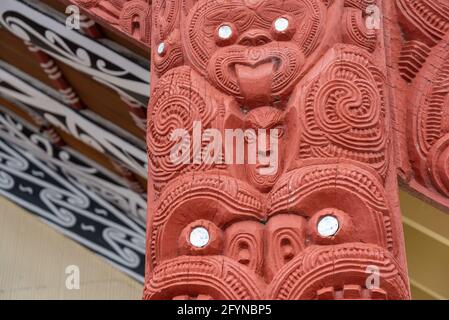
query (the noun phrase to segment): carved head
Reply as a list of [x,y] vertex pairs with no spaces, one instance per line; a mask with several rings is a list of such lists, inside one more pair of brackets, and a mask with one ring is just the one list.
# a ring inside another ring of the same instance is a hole
[[189,36],[183,37],[183,46],[190,64],[220,90],[235,97],[240,102],[252,107],[267,105],[290,94],[300,77],[305,58],[316,49],[324,26],[326,7],[322,0],[286,0],[281,2],[277,0],[201,0],[194,6],[182,24],[183,32]]

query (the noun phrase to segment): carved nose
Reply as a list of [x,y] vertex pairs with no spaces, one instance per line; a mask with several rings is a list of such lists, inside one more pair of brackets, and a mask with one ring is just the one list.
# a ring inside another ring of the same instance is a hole
[[243,34],[238,41],[238,44],[245,46],[259,46],[264,45],[271,42],[272,40],[269,34],[263,31],[251,31]]

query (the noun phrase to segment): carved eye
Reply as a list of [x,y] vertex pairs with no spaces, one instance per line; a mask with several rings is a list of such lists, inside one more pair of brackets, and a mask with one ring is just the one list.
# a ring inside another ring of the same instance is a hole
[[287,18],[283,17],[280,17],[276,19],[274,23],[274,27],[277,32],[284,32],[288,29],[289,25],[289,21]]
[[295,32],[294,19],[292,18],[288,15],[283,15],[285,16],[281,16],[274,20],[271,28],[271,32],[274,38],[278,40],[283,41],[290,40],[294,34]]
[[338,220],[335,216],[329,215],[321,218],[320,219],[317,226],[317,230],[319,235],[323,237],[329,237],[333,236],[338,232],[339,228],[339,222]]
[[213,223],[206,220],[197,220],[184,228],[178,240],[178,246],[181,254],[200,255],[220,254],[223,246],[223,239],[222,230]]
[[190,233],[189,240],[191,245],[198,248],[201,248],[207,245],[210,239],[209,232],[206,228],[202,227],[195,227]]
[[309,221],[309,233],[311,236],[313,243],[325,245],[343,243],[351,240],[355,233],[351,217],[346,213],[340,210],[333,208],[327,208],[319,211],[313,215]]
[[223,40],[226,40],[232,37],[233,31],[232,32],[232,27],[228,25],[224,24],[225,25],[221,25],[218,29],[218,37]]
[[157,53],[159,56],[163,56],[164,55],[166,51],[166,47],[164,42],[160,42],[157,47]]
[[215,40],[218,46],[225,46],[234,43],[237,38],[237,30],[234,24],[225,22],[227,23],[222,24],[216,29]]

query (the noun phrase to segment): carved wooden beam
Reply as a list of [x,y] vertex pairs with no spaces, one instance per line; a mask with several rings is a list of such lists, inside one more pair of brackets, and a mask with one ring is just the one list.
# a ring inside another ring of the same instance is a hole
[[[390,82],[392,25],[382,15],[391,13],[391,1],[373,0],[202,0],[196,1],[154,0],[152,6],[153,19],[152,40],[152,91],[148,114],[147,140],[149,156],[149,189],[145,299],[410,299],[400,212],[398,204],[397,166],[394,100],[396,87]],[[373,274],[380,277],[380,282],[373,281]],[[227,132],[236,135],[225,140]],[[254,149],[258,155],[250,161]]]
[[[0,23],[13,33],[31,45],[34,51],[38,52],[38,58],[44,60],[55,59],[91,77],[95,80],[116,91],[127,107],[131,117],[135,123],[142,131],[146,131],[146,107],[149,96],[149,70],[141,66],[139,61],[134,61],[126,56],[74,30],[68,28],[58,20],[42,13],[34,7],[17,0],[5,0],[0,7]],[[92,24],[82,18],[81,25],[90,37],[97,37],[98,33]],[[62,77],[56,81],[59,87],[63,87],[72,97],[74,92],[70,90],[69,85]],[[76,102],[72,105],[77,109],[84,107]],[[47,11],[52,9],[46,7]]]
[[44,121],[42,125],[46,124],[57,127],[112,159],[121,163],[137,174],[143,177],[147,178],[147,162],[144,144],[139,140],[108,122],[92,115],[90,112],[80,112],[65,105],[61,98],[53,91],[35,79],[22,74],[17,69],[0,62],[0,95],[9,100],[16,101],[35,111],[38,115]]
[[64,98],[65,103],[75,110],[82,110],[86,108],[84,104],[78,95],[65,77],[63,72],[52,58],[47,54],[29,42],[25,42],[26,45],[30,52],[34,53],[36,59],[40,66],[47,75],[52,82],[54,88],[59,91]]
[[139,281],[143,282],[145,250],[145,217],[146,199],[139,193],[131,191],[124,180],[100,166],[69,147],[60,148],[32,127],[0,105],[0,170],[2,178],[0,182],[0,194],[28,210],[53,226],[60,232],[107,259],[117,267]]
[[23,40],[31,43],[53,58],[91,77],[97,81],[114,90],[123,98],[132,102],[135,106],[146,107],[149,97],[149,73],[148,68],[142,67],[139,61],[88,37],[74,30],[68,28],[62,23],[51,16],[44,14],[33,6],[17,0],[3,0],[0,9],[0,23],[8,30]]

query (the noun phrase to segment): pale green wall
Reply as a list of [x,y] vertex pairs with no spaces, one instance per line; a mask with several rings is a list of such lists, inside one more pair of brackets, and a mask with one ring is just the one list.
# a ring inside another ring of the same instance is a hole
[[408,265],[412,291],[412,295],[414,299],[449,299],[449,214],[443,212],[422,201],[403,191],[400,195],[406,245]]

